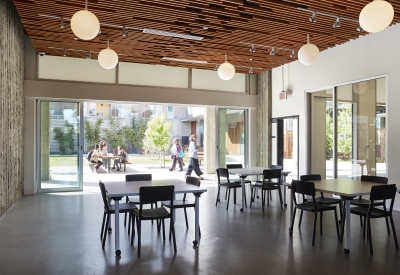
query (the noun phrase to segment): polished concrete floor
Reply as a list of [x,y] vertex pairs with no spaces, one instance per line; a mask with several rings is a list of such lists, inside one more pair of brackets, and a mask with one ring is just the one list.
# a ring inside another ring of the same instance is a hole
[[[193,247],[192,243],[194,236],[194,211],[189,211],[189,230],[185,227],[183,211],[177,211],[176,231],[178,252],[174,255],[172,246],[168,241],[164,244],[154,225],[146,221],[143,226],[142,249],[141,259],[137,258],[136,239],[133,247],[128,244],[127,229],[121,226],[121,257],[116,257],[114,253],[114,233],[108,235],[105,248],[101,249],[100,232],[103,207],[100,194],[97,189],[80,193],[64,193],[44,194],[24,197],[13,206],[0,220],[0,274],[188,274],[357,274],[397,274],[400,270],[400,253],[396,251],[392,237],[387,234],[384,220],[372,221],[374,255],[370,256],[367,241],[362,239],[358,217],[352,217],[352,247],[350,255],[343,254],[343,244],[338,243],[333,225],[333,213],[324,214],[323,235],[317,234],[315,246],[311,246],[312,226],[312,214],[305,213],[301,230],[296,226],[292,237],[288,236],[289,211],[280,209],[276,194],[264,214],[259,199],[251,209],[247,208],[245,213],[240,213],[240,205],[233,205],[233,199],[227,212],[224,199],[216,208],[215,203],[216,187],[209,187],[208,192],[201,197],[200,206],[202,238],[199,247]],[[400,234],[400,212],[395,212],[394,217],[396,226]]]

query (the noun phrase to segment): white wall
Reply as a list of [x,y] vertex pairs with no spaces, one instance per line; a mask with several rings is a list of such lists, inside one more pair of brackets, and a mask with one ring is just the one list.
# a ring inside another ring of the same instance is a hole
[[242,93],[246,93],[246,75],[237,73],[235,75],[232,79],[227,81],[220,78],[217,71],[202,70],[196,69],[192,69],[192,88],[195,89],[213,90],[220,91],[226,91]]
[[[400,130],[397,119],[400,115],[400,110],[398,106],[400,101],[400,61],[397,55],[400,44],[400,25],[395,25],[379,33],[366,35],[350,42],[322,52],[316,64],[309,66],[305,66],[296,61],[284,66],[285,89],[293,90],[286,100],[279,100],[279,93],[282,89],[282,72],[281,68],[274,69],[272,73],[272,117],[299,115],[300,119],[300,175],[308,172],[307,162],[308,146],[307,140],[309,137],[306,129],[308,128],[307,113],[306,91],[321,90],[328,87],[349,82],[357,81],[372,77],[387,75],[387,170],[390,183],[400,183],[400,148],[398,141]],[[400,210],[400,196],[397,197],[396,208]],[[277,151],[275,146],[272,151]]]

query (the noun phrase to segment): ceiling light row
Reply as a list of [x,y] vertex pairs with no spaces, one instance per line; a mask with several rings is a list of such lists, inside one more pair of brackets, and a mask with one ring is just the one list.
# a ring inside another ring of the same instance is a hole
[[290,56],[291,58],[295,58],[296,56],[296,50],[285,48],[278,47],[265,45],[246,42],[239,42],[240,44],[249,45],[251,46],[250,51],[251,52],[253,53],[256,52],[256,47],[261,48],[269,48],[270,50],[269,54],[272,56],[275,55],[275,50],[280,50],[289,51],[291,52]]

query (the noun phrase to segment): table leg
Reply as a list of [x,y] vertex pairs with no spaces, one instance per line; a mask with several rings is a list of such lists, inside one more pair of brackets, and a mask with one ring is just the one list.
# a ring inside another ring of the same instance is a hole
[[[290,194],[290,223],[291,225],[291,221],[292,223],[294,212],[293,214],[294,208],[294,203],[293,192],[290,192],[291,196]],[[289,229],[289,230],[290,235],[293,231],[293,229],[290,225]],[[292,190],[290,189],[292,188],[288,187],[289,190]]]
[[117,256],[121,254],[119,240],[119,200],[115,200],[115,230],[114,228],[115,234],[115,253]]
[[[284,206],[287,207],[286,198],[286,187],[287,186],[283,185],[284,200]],[[284,183],[286,182],[286,175],[284,175],[282,176],[283,180],[283,184]]]
[[199,228],[199,198],[201,195],[201,193],[193,193],[195,197],[195,239],[193,242],[193,243],[195,246],[198,245],[200,239]]
[[[351,230],[350,221],[350,205],[351,199],[346,198],[346,218],[345,216],[346,222],[346,236],[344,253],[347,254],[351,253],[350,252],[350,228]],[[365,224],[364,226],[366,226]]]
[[245,186],[244,181],[245,177],[241,177],[242,193],[242,207],[240,210],[242,213],[244,209],[245,197]]

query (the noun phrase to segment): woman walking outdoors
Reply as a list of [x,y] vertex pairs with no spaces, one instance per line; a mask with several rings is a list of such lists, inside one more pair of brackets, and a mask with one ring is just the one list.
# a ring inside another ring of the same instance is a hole
[[173,140],[173,144],[171,148],[171,156],[173,160],[172,165],[173,166],[169,169],[171,172],[175,169],[176,163],[177,161],[178,163],[180,168],[179,171],[183,171],[183,168],[181,159],[179,156],[181,149],[180,143],[178,138],[176,138]]
[[189,153],[190,160],[186,174],[185,178],[188,176],[190,176],[193,170],[194,170],[199,179],[202,180],[203,178],[201,175],[203,174],[200,169],[199,167],[198,156],[199,145],[196,142],[196,138],[197,138],[195,134],[194,134],[190,136]]

